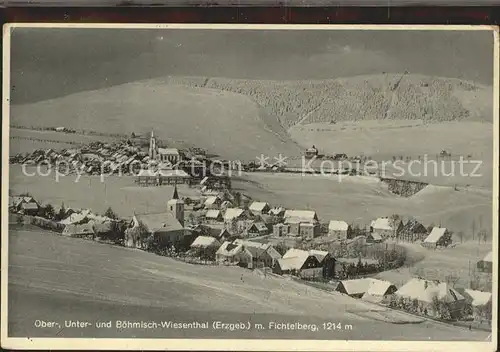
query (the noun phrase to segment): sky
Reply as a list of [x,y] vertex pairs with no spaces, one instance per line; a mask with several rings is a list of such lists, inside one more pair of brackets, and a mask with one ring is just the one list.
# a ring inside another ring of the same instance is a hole
[[492,85],[493,65],[493,33],[484,31],[359,31],[348,30],[326,31],[284,31],[169,29],[43,29],[15,28],[11,38],[11,100],[14,105],[55,98],[82,91],[97,89],[144,79],[173,75],[277,80],[326,79],[366,74],[397,73],[406,71],[410,73],[457,78],[488,85]]

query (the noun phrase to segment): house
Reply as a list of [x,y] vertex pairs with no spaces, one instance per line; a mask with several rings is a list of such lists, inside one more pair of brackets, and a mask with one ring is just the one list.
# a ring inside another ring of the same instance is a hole
[[287,223],[293,222],[306,223],[314,223],[318,221],[318,218],[316,212],[311,210],[286,210],[284,214],[284,222]]
[[33,202],[24,202],[21,204],[21,208],[20,213],[33,216],[37,215],[39,210],[39,206],[37,203]]
[[226,263],[235,264],[246,267],[252,262],[253,258],[251,253],[241,243],[237,244],[232,242],[226,241],[221,246],[216,253],[216,261],[221,264]]
[[219,210],[215,209],[211,209],[206,212],[205,217],[206,220],[216,222],[222,222],[223,220],[222,212]]
[[61,224],[66,225],[72,225],[88,223],[91,219],[91,215],[90,217],[91,211],[87,209],[86,210],[82,210],[77,212],[70,212],[71,215],[70,215],[66,218],[58,222]]
[[233,237],[233,235],[225,228],[223,228],[220,232],[217,237],[219,240],[226,241]]
[[492,263],[492,252],[490,251],[482,260],[478,261],[476,266],[477,266],[478,271],[490,273],[492,273],[493,264]]
[[269,230],[267,226],[262,222],[253,222],[247,230],[248,237],[253,237],[264,236],[269,234]]
[[479,291],[470,289],[457,289],[460,293],[465,299],[467,304],[470,306],[472,315],[475,321],[491,321],[492,293],[488,292]]
[[281,256],[271,244],[264,244],[256,242],[241,240],[234,240],[234,244],[240,244],[251,254],[252,258],[252,264],[251,268],[259,268],[266,267],[273,268]]
[[397,287],[390,282],[381,280],[373,279],[368,289],[361,298],[366,301],[374,303],[381,303],[388,298],[392,294],[397,291]]
[[92,224],[88,223],[84,224],[72,224],[66,225],[63,231],[62,232],[63,235],[73,237],[95,236],[94,235],[94,229]]
[[[12,197],[13,196],[9,197],[9,210],[13,212],[19,212],[23,210],[22,208],[23,204],[36,204],[37,206],[37,211],[39,206],[38,204],[34,198],[30,196],[24,196]],[[30,205],[27,209],[32,208],[30,209],[34,209],[34,207]]]
[[210,196],[209,198],[208,196],[204,203],[204,207],[207,209],[220,209],[220,208],[222,201],[218,196]]
[[369,278],[360,278],[362,279],[344,280],[340,281],[337,286],[336,291],[350,296],[356,298],[361,298],[368,290],[370,286],[371,286],[375,279]]
[[330,253],[326,251],[314,250],[309,250],[309,253],[315,256],[318,260],[323,270],[323,277],[326,278],[333,278],[335,275],[335,270],[336,260]]
[[109,221],[105,222],[99,222],[94,220],[90,220],[88,224],[90,224],[92,227],[96,236],[101,237],[105,235],[111,235],[113,231],[113,222]]
[[216,238],[208,236],[198,236],[190,246],[194,254],[199,256],[200,258],[205,259],[214,260],[217,251],[221,245],[221,244]]
[[247,218],[248,218],[247,213],[245,210],[238,208],[227,208],[224,214],[224,222],[230,222],[236,220],[243,220]]
[[366,239],[367,242],[372,243],[380,243],[384,241],[383,237],[378,233],[374,232],[373,233],[369,233]]
[[399,233],[403,227],[402,221],[398,219],[392,219],[385,217],[381,217],[371,222],[370,231],[372,233],[376,233],[380,235],[384,239],[389,239],[387,238],[393,239],[397,238]]
[[449,286],[447,283],[443,282],[427,280],[419,278],[413,278],[395,292],[396,297],[406,299],[410,301],[417,301],[420,305],[420,312],[425,315],[436,316],[438,315],[434,302],[437,301],[444,303],[449,309],[452,317],[459,317],[462,313],[465,307],[466,302],[464,297],[455,289]]
[[163,247],[169,247],[173,245],[183,237],[184,233],[184,229],[180,222],[169,212],[162,212],[160,213],[138,214],[134,215],[126,233],[130,234],[126,238],[126,246],[133,247],[143,248],[145,238],[140,238],[140,234],[134,233],[133,229],[139,228],[141,223],[144,224],[147,231],[144,236],[152,238],[156,243]]
[[425,239],[421,245],[427,248],[434,248],[434,249],[438,246],[447,246],[450,242],[451,244],[451,234],[446,228],[434,227],[431,232]]
[[315,255],[307,251],[291,248],[278,261],[272,271],[280,275],[289,274],[299,276],[305,278],[318,278],[323,276],[323,269],[319,260]]
[[408,221],[402,228],[398,235],[398,240],[409,242],[422,241],[427,237],[429,233],[426,227],[415,219],[409,219]]
[[328,236],[334,238],[339,241],[343,241],[347,240],[350,236],[352,230],[350,225],[346,223],[348,222],[342,221],[333,220],[329,222],[328,229]]
[[278,237],[288,236],[290,229],[290,225],[281,223],[273,225],[273,236]]
[[300,223],[299,226],[299,236],[305,239],[312,239],[318,237],[320,234],[320,224],[318,223]]
[[278,218],[280,218],[284,217],[285,211],[286,211],[285,208],[281,207],[272,207],[274,208],[270,209],[269,214]]
[[249,209],[252,214],[257,215],[262,214],[266,214],[270,211],[270,207],[268,203],[266,202],[254,202],[250,205]]
[[290,226],[289,232],[291,235],[298,236],[309,239],[319,236],[320,228],[317,215],[315,211],[305,210],[286,210],[284,216],[284,223]]

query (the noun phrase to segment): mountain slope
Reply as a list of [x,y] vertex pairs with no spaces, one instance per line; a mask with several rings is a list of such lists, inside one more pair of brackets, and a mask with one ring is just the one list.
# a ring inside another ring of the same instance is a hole
[[172,139],[183,145],[187,144],[205,148],[212,152],[233,160],[253,160],[262,153],[269,155],[281,153],[288,155],[299,153],[299,149],[288,137],[275,118],[264,111],[260,106],[243,95],[211,89],[159,84],[156,82],[146,81],[117,86],[106,89],[79,93],[59,98],[26,105],[12,106],[10,124],[28,127],[53,126],[64,126],[76,129],[129,134],[133,132],[147,133],[153,129],[160,139]]
[[293,81],[276,81],[231,79],[199,77],[167,77],[157,80],[165,83],[199,87],[213,88],[247,95],[274,115],[278,117],[283,126],[289,127],[300,122],[304,124],[315,122],[372,120],[385,119],[424,120],[430,122],[457,121],[492,121],[491,111],[492,107],[492,88],[457,79],[408,74],[380,74],[325,80]]

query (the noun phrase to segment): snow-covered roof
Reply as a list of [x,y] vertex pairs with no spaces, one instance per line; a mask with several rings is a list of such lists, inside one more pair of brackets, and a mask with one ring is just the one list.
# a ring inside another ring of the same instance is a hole
[[380,230],[393,230],[393,227],[391,223],[391,219],[384,217],[371,221],[371,226],[373,229]]
[[304,258],[300,257],[296,257],[284,258],[285,257],[278,259],[279,267],[280,265],[281,270],[285,271],[294,270],[300,270],[305,262]]
[[465,293],[472,299],[472,303],[471,301],[472,306],[481,306],[485,305],[492,300],[492,293],[468,289],[464,289]]
[[244,210],[239,208],[228,208],[225,213],[224,216],[224,220],[231,220],[239,217],[243,214]]
[[204,203],[206,205],[211,205],[216,204],[219,199],[217,196],[211,196],[207,198]]
[[343,221],[331,220],[329,223],[328,229],[332,231],[347,231],[349,226],[347,223],[348,222]]
[[402,287],[396,291],[396,295],[425,302],[432,303],[433,297],[437,297],[440,300],[446,302],[452,302],[462,300],[465,298],[456,290],[449,287],[447,283],[427,280],[417,278],[413,278]]
[[94,230],[92,224],[88,223],[86,224],[82,224],[76,225],[78,224],[72,224],[66,225],[63,231],[64,234],[77,235],[86,234],[90,234],[94,232]]
[[219,241],[216,238],[208,236],[198,236],[191,245],[192,248],[197,248],[195,247],[201,248],[214,247],[218,247],[221,245]]
[[292,248],[287,251],[279,261],[280,266],[282,270],[300,270],[309,256],[310,254],[306,251]]
[[27,210],[31,210],[38,209],[38,205],[35,203],[22,203],[21,208]]
[[267,226],[262,222],[255,222],[251,224],[248,229],[250,230],[254,225],[258,231],[264,231],[268,230]]
[[382,296],[386,294],[389,288],[394,285],[391,282],[387,281],[380,280],[374,279],[371,283],[367,291],[368,295],[378,296]]
[[261,212],[265,209],[266,205],[268,208],[269,204],[266,202],[253,202],[249,207],[249,209],[250,211]]
[[372,240],[381,240],[383,239],[381,235],[378,233],[374,232],[369,235],[374,239]]
[[345,280],[341,281],[341,283],[345,289],[348,295],[352,295],[355,294],[357,295],[366,293],[372,284],[374,280],[375,279],[367,278],[363,278],[361,279]]
[[158,154],[169,155],[179,155],[179,153],[178,149],[174,148],[158,148]]
[[205,218],[210,219],[215,219],[219,218],[220,214],[221,214],[220,210],[212,209],[210,210],[208,210],[205,215]]
[[309,254],[314,256],[317,258],[319,262],[321,262],[323,261],[325,257],[329,255],[329,252],[327,251],[313,250],[309,250]]
[[191,176],[184,171],[185,170],[171,169],[160,169],[159,172],[160,175],[166,177],[177,177],[190,178]]
[[285,208],[281,207],[273,207],[270,211],[270,213],[277,216],[278,215],[282,213],[283,212],[285,212]]
[[209,179],[208,177],[205,177],[201,180],[200,185],[204,185]]
[[175,231],[184,229],[179,221],[169,212],[165,212],[161,213],[154,213],[135,215],[133,220],[137,226],[138,221],[142,222],[146,226],[150,232],[163,231]]
[[492,251],[490,251],[483,259],[483,261],[488,262],[492,262]]
[[424,241],[424,243],[437,243],[444,235],[447,229],[445,228],[434,227],[431,232],[426,238]]
[[144,177],[154,177],[158,176],[158,172],[156,171],[151,170],[147,169],[143,169],[138,172],[137,176]]
[[287,222],[290,221],[309,222],[313,222],[317,220],[317,216],[315,211],[309,210],[286,210],[284,216],[284,217]]
[[70,216],[58,222],[64,225],[76,224],[86,220],[89,216],[91,214],[90,210],[82,210],[84,211],[72,213]]

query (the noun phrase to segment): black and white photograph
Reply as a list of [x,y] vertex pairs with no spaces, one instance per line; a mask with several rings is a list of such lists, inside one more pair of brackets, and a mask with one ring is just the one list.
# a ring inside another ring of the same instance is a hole
[[499,44],[498,29],[490,26],[413,26],[265,25],[183,25],[11,24],[4,27],[2,163],[2,348],[49,349],[305,350],[494,351],[497,343]]

